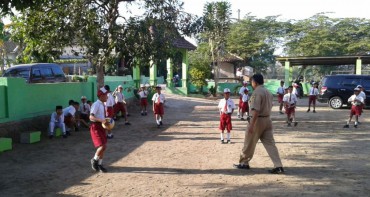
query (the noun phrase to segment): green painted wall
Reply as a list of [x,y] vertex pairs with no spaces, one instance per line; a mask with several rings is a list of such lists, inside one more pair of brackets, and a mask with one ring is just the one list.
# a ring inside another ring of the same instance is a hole
[[0,86],[0,119],[2,119],[6,117],[7,112],[6,97],[7,96],[6,93],[6,86]]
[[[96,84],[96,77],[89,77],[88,82],[68,83],[56,83],[34,84],[27,84],[23,78],[0,78],[0,123],[15,121],[42,115],[47,115],[54,111],[56,105],[61,105],[65,108],[68,104],[68,100],[72,99],[80,102],[80,99],[82,95],[86,96],[88,100],[92,100],[93,102],[97,99],[96,95],[97,89]],[[133,88],[134,90],[134,83],[131,76],[121,77],[113,77],[107,76],[104,83],[110,85],[113,91],[118,85],[122,85],[124,88],[124,94],[127,100],[134,97]]]

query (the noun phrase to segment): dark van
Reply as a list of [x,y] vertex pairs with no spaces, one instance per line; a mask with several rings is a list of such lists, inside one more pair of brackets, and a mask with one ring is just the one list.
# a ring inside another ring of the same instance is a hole
[[348,105],[347,101],[350,96],[354,94],[354,88],[358,85],[362,85],[365,90],[366,98],[365,104],[370,107],[370,75],[332,75],[330,76],[325,76],[321,81],[319,87],[320,92],[318,97],[318,101],[322,103],[328,103],[331,108],[335,109],[342,108],[343,104]]
[[25,79],[28,83],[44,83],[65,82],[66,78],[64,73],[61,68],[57,64],[49,63],[34,63],[32,64],[24,64],[12,66],[12,67],[7,69],[2,76],[3,77],[21,77]]

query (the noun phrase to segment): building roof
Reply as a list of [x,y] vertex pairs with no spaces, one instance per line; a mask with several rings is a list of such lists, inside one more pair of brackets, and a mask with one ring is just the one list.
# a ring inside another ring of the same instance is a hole
[[225,53],[227,54],[222,57],[219,57],[219,61],[222,62],[226,62],[231,63],[240,62],[244,61],[242,60],[244,59],[234,54],[230,53]]
[[8,53],[12,53],[16,52],[16,50],[18,46],[17,44],[11,41],[5,41],[3,47],[0,48],[5,48],[6,52]]
[[175,39],[173,43],[174,47],[182,49],[193,50],[197,49],[196,48],[196,46],[195,46],[191,43],[182,37]]
[[277,59],[280,63],[284,64],[284,62],[289,61],[291,67],[292,66],[315,65],[333,65],[331,66],[340,65],[352,65],[356,64],[356,59],[360,59],[362,60],[362,64],[370,64],[370,56],[332,56],[330,57],[278,57]]

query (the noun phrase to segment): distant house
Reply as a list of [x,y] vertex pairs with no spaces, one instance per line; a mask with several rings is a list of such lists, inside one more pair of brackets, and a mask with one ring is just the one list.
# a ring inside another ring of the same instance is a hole
[[[220,63],[218,76],[219,82],[238,82],[241,80],[248,80],[253,71],[253,69],[245,64],[242,58],[236,55],[229,53],[228,53],[218,61]],[[214,73],[215,75],[214,67],[212,73]]]
[[0,44],[0,54],[1,54],[0,58],[2,61],[2,65],[6,68],[12,65],[13,65],[16,60],[17,56],[22,52],[19,50],[19,46],[17,43],[10,41],[4,41],[2,47]]

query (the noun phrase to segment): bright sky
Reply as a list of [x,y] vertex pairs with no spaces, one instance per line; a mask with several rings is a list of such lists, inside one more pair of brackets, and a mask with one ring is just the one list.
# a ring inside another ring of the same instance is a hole
[[[240,9],[240,17],[243,18],[246,14],[251,13],[251,15],[259,18],[263,18],[267,16],[281,15],[280,19],[284,20],[291,19],[295,19],[299,20],[308,18],[320,12],[333,12],[333,14],[328,14],[328,16],[335,18],[357,17],[370,19],[370,0],[228,0],[232,6],[233,19],[238,17],[238,9]],[[183,0],[185,11],[191,13],[201,16],[203,12],[203,7],[206,2],[216,2],[219,0]]]

